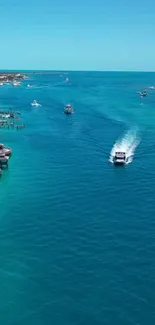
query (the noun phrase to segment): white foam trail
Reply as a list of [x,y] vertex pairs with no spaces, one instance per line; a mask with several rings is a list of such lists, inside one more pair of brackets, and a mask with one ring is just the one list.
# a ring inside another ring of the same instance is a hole
[[62,85],[66,83],[65,81],[59,81],[61,82],[54,83],[50,85],[35,86],[35,85],[25,88],[28,89],[33,89],[31,88],[36,89],[43,89],[47,88],[50,89],[50,88]]
[[137,130],[129,130],[124,136],[116,141],[111,151],[109,160],[110,160],[111,163],[113,163],[113,159],[115,155],[115,152],[124,152],[126,153],[127,163],[125,164],[128,164],[132,162],[135,152],[136,149],[140,142],[140,138],[138,135],[138,134]]

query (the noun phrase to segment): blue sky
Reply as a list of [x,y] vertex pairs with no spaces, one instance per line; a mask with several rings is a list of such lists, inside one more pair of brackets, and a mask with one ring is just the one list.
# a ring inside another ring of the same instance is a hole
[[110,0],[106,1],[102,0],[91,1],[85,0],[59,0],[55,1],[49,0],[27,0],[22,4],[23,0],[0,0],[0,42],[1,46],[0,65],[0,69],[31,69],[94,70],[130,70],[155,71],[155,43],[154,39],[155,27],[155,0],[147,1],[141,0]]

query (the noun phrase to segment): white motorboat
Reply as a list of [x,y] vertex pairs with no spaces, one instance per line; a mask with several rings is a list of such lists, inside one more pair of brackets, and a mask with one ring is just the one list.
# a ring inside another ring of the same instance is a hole
[[20,86],[21,83],[16,81],[14,81],[13,84],[14,87],[16,87]]
[[128,160],[125,152],[115,152],[115,154],[113,158],[113,163],[116,165],[125,165],[126,164]]
[[39,104],[35,99],[31,104],[32,106],[36,106],[37,107],[41,106],[41,104]]
[[69,104],[67,104],[64,109],[64,113],[67,114],[73,114],[73,107]]

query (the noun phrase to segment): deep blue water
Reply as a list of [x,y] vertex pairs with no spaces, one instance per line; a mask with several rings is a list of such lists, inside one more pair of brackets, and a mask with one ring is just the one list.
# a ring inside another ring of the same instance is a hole
[[[155,319],[155,150],[155,90],[149,90],[148,98],[142,99],[135,93],[145,87],[155,86],[155,73],[134,73],[70,72],[67,74],[48,74],[30,75],[31,80],[26,80],[20,88],[5,86],[0,88],[0,107],[22,111],[21,119],[27,126],[22,130],[0,130],[0,141],[12,147],[13,151],[8,170],[4,171],[0,183],[1,212],[0,219],[0,325],[7,325],[117,325],[155,325]],[[127,141],[131,141],[133,131],[142,140],[134,152],[133,162],[123,168],[115,168],[109,161],[109,155],[114,144],[119,137],[123,139],[128,130]],[[63,113],[63,106],[70,101],[76,113],[67,117]],[[36,98],[43,106],[34,109],[30,104]],[[26,90],[27,82],[36,87]],[[71,82],[64,83],[67,76]]]

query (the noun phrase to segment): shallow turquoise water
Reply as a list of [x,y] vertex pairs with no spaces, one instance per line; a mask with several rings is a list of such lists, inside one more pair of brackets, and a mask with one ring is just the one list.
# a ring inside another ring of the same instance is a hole
[[[110,325],[146,324],[155,325],[154,296],[155,288],[155,242],[154,238],[155,228],[155,155],[154,150],[155,128],[155,91],[150,90],[148,98],[140,99],[136,92],[143,88],[155,85],[155,73],[93,73],[71,72],[67,75],[34,75],[19,88],[8,86],[0,88],[0,106],[22,111],[21,117],[27,126],[24,130],[0,130],[0,141],[12,147],[13,151],[8,170],[4,171],[0,184],[1,209],[0,220],[0,280],[1,284],[0,297],[0,324],[5,325],[40,325],[47,324],[68,325],[72,324],[85,325],[105,324]],[[142,140],[135,151],[132,163],[122,168],[115,168],[109,161],[109,154],[115,142],[133,128]],[[63,106],[70,101],[75,108],[75,114],[71,116],[63,115]],[[33,109],[30,104],[36,98],[43,106]],[[36,86],[31,89],[25,89],[27,82]],[[65,83],[66,76],[70,79],[70,83]]]

